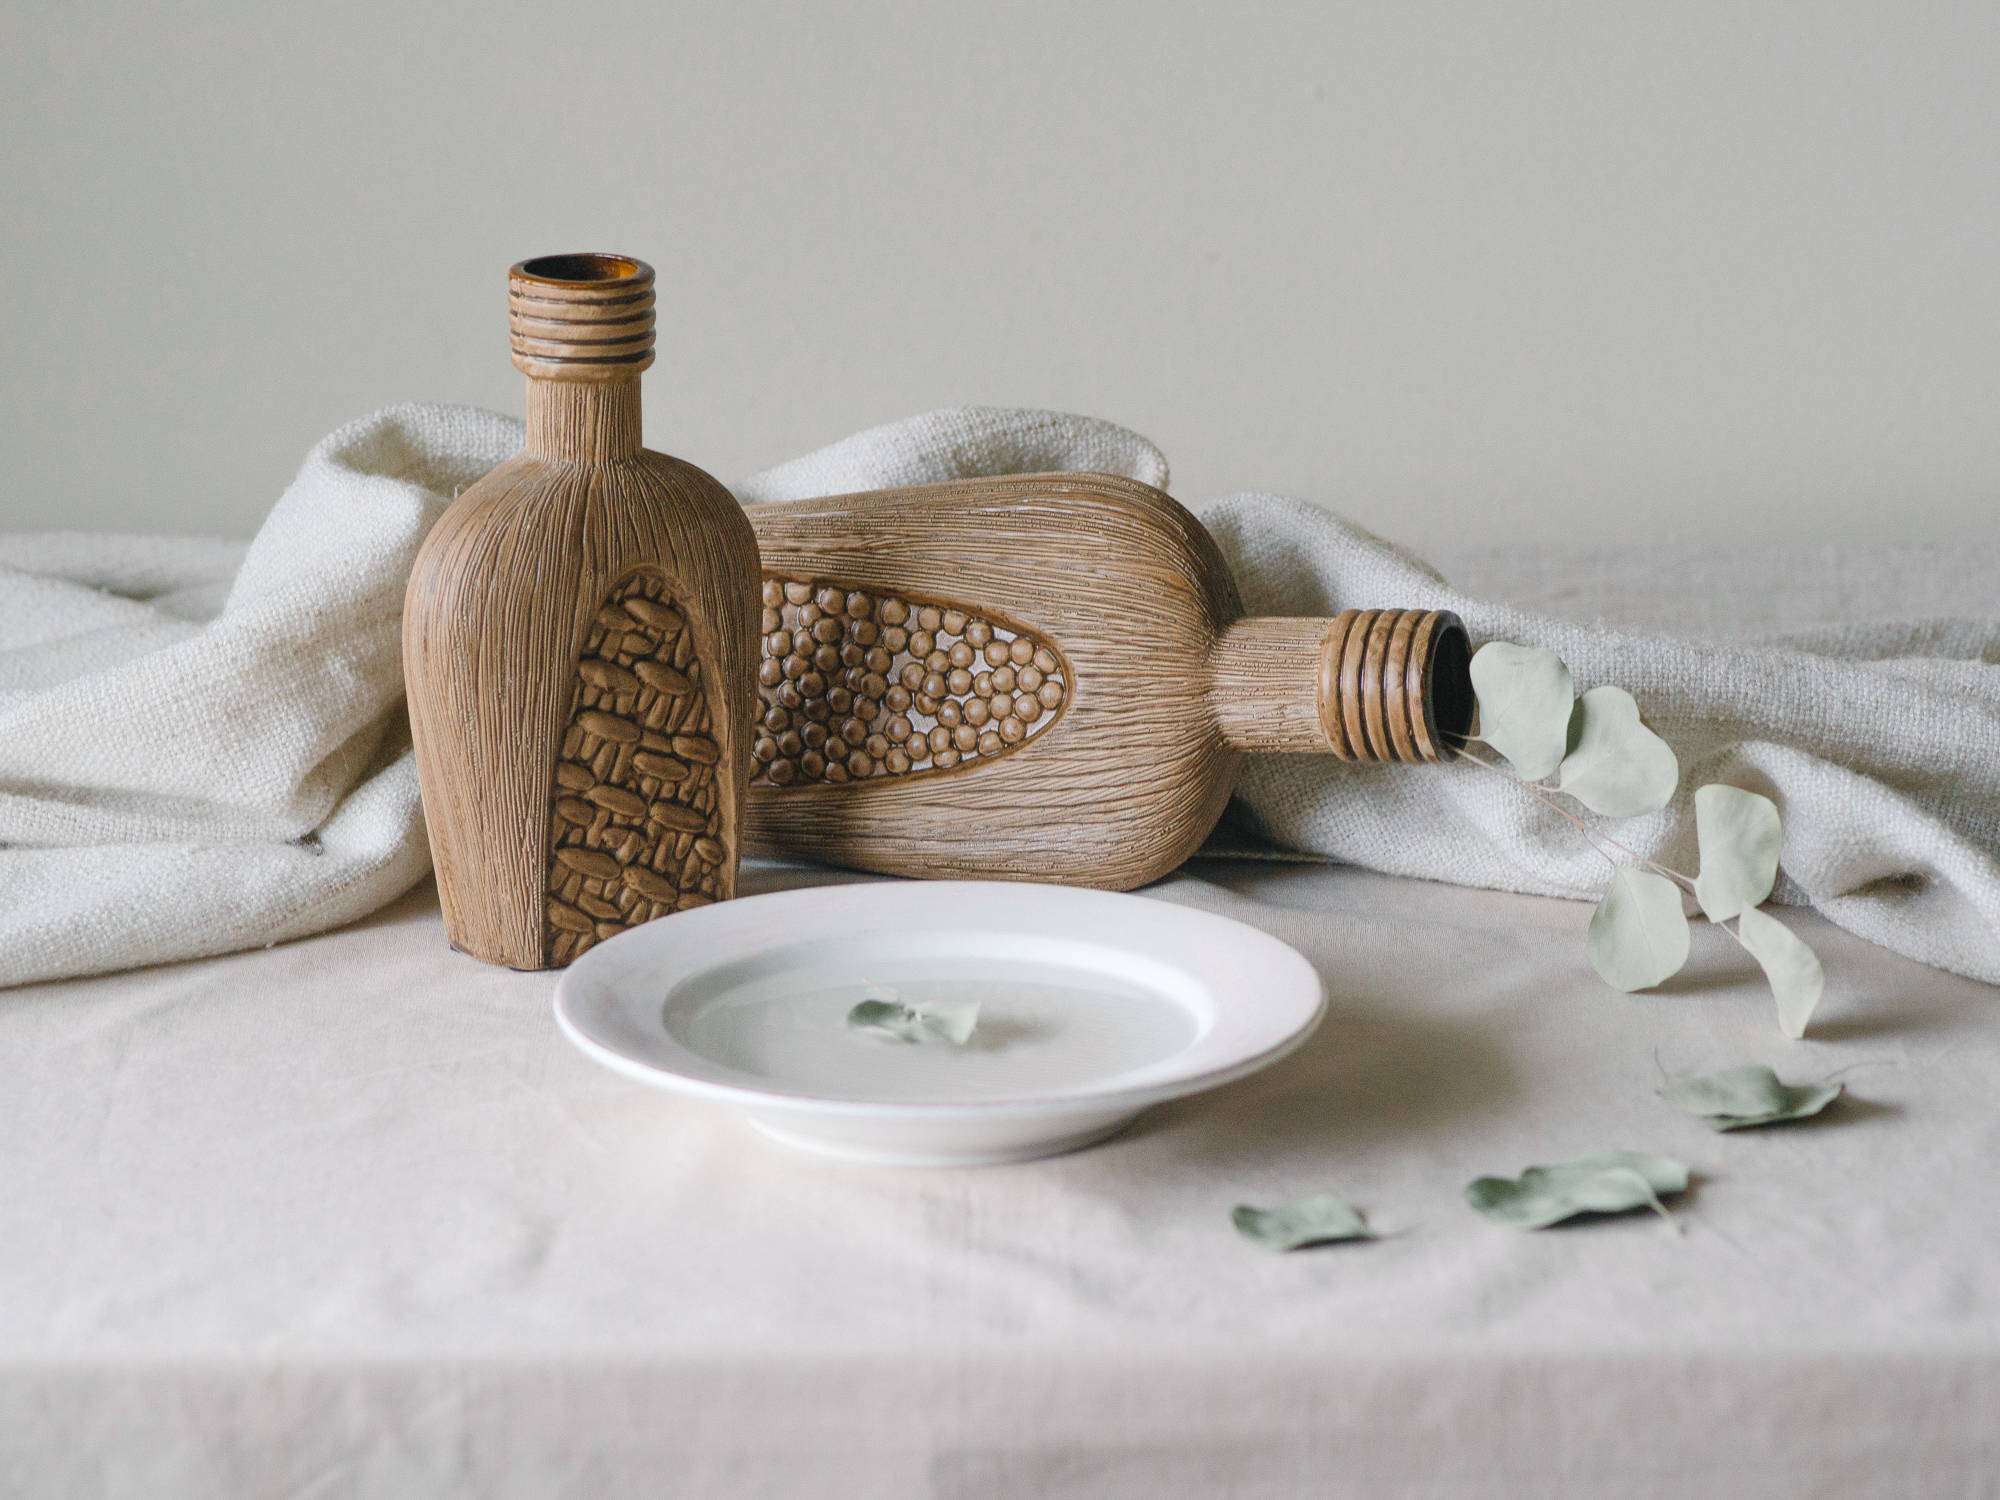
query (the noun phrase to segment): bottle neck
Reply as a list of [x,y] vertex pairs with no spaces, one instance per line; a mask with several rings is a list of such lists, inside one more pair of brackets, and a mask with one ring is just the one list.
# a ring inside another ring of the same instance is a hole
[[1242,751],[1332,754],[1344,760],[1412,763],[1453,759],[1459,738],[1470,730],[1471,702],[1468,644],[1462,624],[1449,611],[1350,610],[1331,618],[1247,618],[1230,623],[1216,643],[1210,700],[1225,742]]
[[633,456],[642,448],[640,382],[636,374],[626,377],[585,381],[531,377],[527,380],[525,451],[537,456],[575,463],[603,463]]
[[654,271],[643,262],[628,256],[585,253],[545,256],[521,262],[509,271],[509,326],[512,361],[528,376],[526,452],[543,457],[578,463],[603,463],[635,455],[641,448],[639,376],[654,361]]

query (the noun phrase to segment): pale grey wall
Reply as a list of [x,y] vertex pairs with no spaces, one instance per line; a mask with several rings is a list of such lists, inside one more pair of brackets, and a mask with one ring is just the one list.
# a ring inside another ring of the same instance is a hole
[[1999,478],[2000,6],[1980,3],[1573,3],[959,4],[291,3],[29,5],[11,0],[0,23],[0,378],[6,385],[0,524],[248,532],[317,435],[381,403],[420,397],[519,408],[504,342],[502,272],[522,254],[590,247],[642,254],[661,271],[662,360],[648,379],[652,439],[728,477],[910,410],[970,401],[1070,406],[1135,425],[1167,448],[1184,498],[1255,486],[1308,494],[1419,544],[1505,539],[1532,528],[1590,542],[1732,532],[1898,538],[1994,531]]

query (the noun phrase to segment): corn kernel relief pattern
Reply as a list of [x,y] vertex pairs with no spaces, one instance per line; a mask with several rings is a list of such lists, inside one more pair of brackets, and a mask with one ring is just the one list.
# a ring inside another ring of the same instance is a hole
[[761,719],[753,745],[752,785],[768,786],[822,785],[954,770],[1007,754],[1053,726],[1070,699],[1070,668],[1049,641],[990,612],[945,601],[876,593],[825,579],[767,577],[764,582],[760,673]]
[[721,749],[711,732],[710,708],[691,629],[658,574],[641,573],[617,588],[593,620],[577,667],[570,716],[554,771],[545,940],[551,964],[567,964],[597,942],[661,915],[721,900],[728,852],[720,829],[718,771]]

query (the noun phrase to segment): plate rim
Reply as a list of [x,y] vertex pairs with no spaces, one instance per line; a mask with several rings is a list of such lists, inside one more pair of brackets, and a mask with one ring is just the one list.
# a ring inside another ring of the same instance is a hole
[[610,950],[663,939],[650,922],[593,947],[562,972],[550,1004],[560,1032],[584,1055],[627,1078],[670,1092],[753,1110],[936,1121],[1011,1118],[1081,1110],[1133,1110],[1227,1085],[1280,1061],[1312,1037],[1327,1014],[1324,980],[1300,951],[1268,932],[1233,917],[1139,895],[1031,881],[914,881],[877,879],[809,885],[744,897],[674,915],[701,924],[742,921],[747,907],[765,911],[781,904],[862,903],[910,899],[915,892],[927,903],[975,896],[983,900],[1042,902],[1058,892],[1066,905],[1099,904],[1132,911],[1129,902],[1226,932],[1263,950],[1269,959],[1296,970],[1301,998],[1310,997],[1297,1018],[1277,1032],[1268,1044],[1225,1063],[1182,1076],[1108,1087],[1074,1087],[1031,1094],[967,1100],[861,1098],[820,1095],[698,1077],[632,1054],[588,1032],[579,1014],[580,973],[592,980]]

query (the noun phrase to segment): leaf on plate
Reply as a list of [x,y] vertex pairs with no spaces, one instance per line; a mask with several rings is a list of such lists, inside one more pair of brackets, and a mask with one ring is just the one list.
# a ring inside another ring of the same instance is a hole
[[1642,723],[1637,705],[1629,691],[1613,686],[1598,686],[1587,691],[1578,702],[1579,724],[1574,747],[1559,765],[1558,789],[1605,816],[1628,817],[1659,810],[1671,800],[1679,780],[1679,765],[1672,748]]
[[1638,1152],[1616,1151],[1584,1156],[1560,1165],[1528,1167],[1518,1178],[1480,1177],[1465,1188],[1465,1199],[1472,1208],[1495,1222],[1514,1228],[1539,1229],[1584,1213],[1611,1214],[1647,1207],[1672,1221],[1659,1197],[1686,1190],[1689,1173],[1684,1163]]
[[1676,1081],[1659,1090],[1662,1098],[1720,1132],[1801,1119],[1818,1114],[1842,1093],[1842,1086],[1833,1082],[1793,1086],[1784,1084],[1770,1067],[1760,1065],[1744,1065],[1704,1076]]
[[1810,947],[1779,920],[1757,909],[1746,909],[1739,914],[1736,937],[1761,966],[1776,999],[1780,1028],[1788,1037],[1801,1038],[1822,995],[1824,984],[1823,968]]
[[1242,1204],[1233,1209],[1231,1219],[1238,1233],[1260,1247],[1277,1252],[1339,1241],[1375,1237],[1360,1212],[1338,1197],[1322,1194],[1285,1207],[1262,1209]]
[[847,1014],[846,1023],[849,1028],[867,1030],[907,1043],[964,1045],[976,1030],[979,1002],[945,1000],[905,1003],[891,991],[881,991],[881,997],[871,997],[855,1005]]
[[1700,865],[1694,892],[1703,911],[1713,921],[1722,922],[1758,905],[1768,898],[1775,882],[1782,841],[1780,818],[1774,802],[1760,794],[1725,785],[1713,784],[1699,788],[1694,796]]
[[1566,751],[1575,693],[1571,672],[1552,650],[1497,641],[1483,644],[1472,658],[1470,672],[1479,716],[1479,738],[1503,755],[1520,777],[1538,782],[1555,771]]
[[1608,984],[1627,993],[1660,984],[1680,970],[1690,953],[1690,936],[1679,887],[1664,877],[1649,871],[1620,866],[1590,920],[1586,947],[1595,970]]

